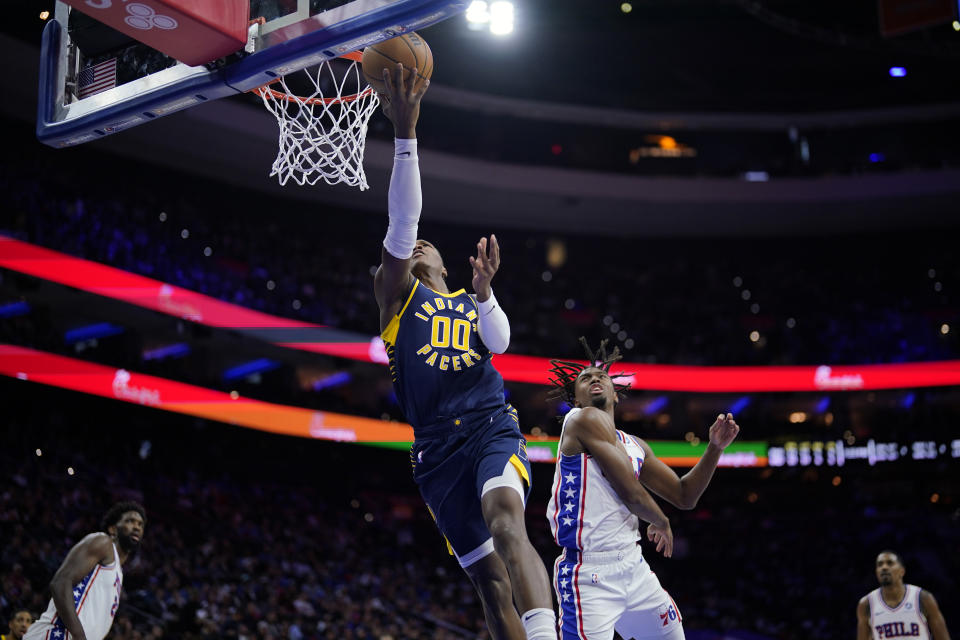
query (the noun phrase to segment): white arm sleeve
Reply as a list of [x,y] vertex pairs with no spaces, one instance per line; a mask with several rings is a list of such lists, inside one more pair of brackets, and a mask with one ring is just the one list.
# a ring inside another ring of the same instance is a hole
[[395,139],[395,154],[388,196],[388,210],[389,222],[386,236],[382,244],[393,257],[400,259],[407,259],[411,257],[416,243],[418,222],[422,206],[421,188],[416,139]]
[[491,295],[489,299],[483,302],[478,301],[479,315],[477,324],[478,332],[482,341],[492,353],[501,354],[505,352],[509,345],[510,337],[510,328],[509,321],[505,313],[499,305],[491,289]]

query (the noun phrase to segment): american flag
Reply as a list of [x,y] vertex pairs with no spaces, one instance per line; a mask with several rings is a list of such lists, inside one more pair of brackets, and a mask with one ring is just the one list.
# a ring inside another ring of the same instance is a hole
[[116,84],[116,58],[110,58],[110,59],[85,68],[78,74],[78,97],[81,99],[101,92],[114,87]]

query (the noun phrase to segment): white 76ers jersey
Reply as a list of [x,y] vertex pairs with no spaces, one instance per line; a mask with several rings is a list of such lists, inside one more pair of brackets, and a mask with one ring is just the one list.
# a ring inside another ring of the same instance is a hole
[[[88,640],[102,640],[110,630],[119,604],[123,575],[118,559],[116,547],[113,546],[114,560],[110,565],[97,565],[73,589],[74,606],[86,636]],[[47,609],[37,622],[32,625],[23,640],[68,640],[73,637],[67,630],[51,598]]]
[[[617,550],[635,545],[639,537],[639,520],[624,504],[593,458],[585,453],[570,456],[558,453],[551,496],[547,509],[547,515],[555,541],[562,547],[589,552]],[[626,450],[632,462],[635,475],[639,474],[645,455],[637,440],[617,429],[617,437]],[[565,416],[564,425],[580,409],[574,408]]]
[[899,638],[906,638],[924,640],[930,640],[931,636],[925,617],[922,613],[920,605],[920,587],[908,584],[902,601],[894,608],[889,607],[883,599],[880,588],[876,589],[869,594],[870,622],[873,639],[878,640],[887,640]]

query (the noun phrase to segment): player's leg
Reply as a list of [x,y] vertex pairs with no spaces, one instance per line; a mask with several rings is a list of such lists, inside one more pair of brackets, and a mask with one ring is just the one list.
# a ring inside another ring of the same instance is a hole
[[511,582],[504,563],[496,553],[490,553],[464,568],[480,597],[488,629],[494,639],[522,640],[527,637],[513,603]]
[[524,517],[525,500],[529,492],[530,467],[526,456],[525,441],[519,429],[515,410],[511,409],[494,418],[486,431],[484,441],[478,452],[478,485],[484,522],[492,537],[495,550],[507,568],[513,590],[513,599],[529,638],[556,638],[556,621],[546,568],[527,536]]
[[415,443],[411,453],[414,469],[414,476],[422,496],[449,548],[474,585],[480,597],[488,627],[494,640],[524,640],[525,633],[517,612],[514,608],[509,574],[501,559],[495,553],[493,540],[484,522],[473,469],[476,458],[474,443],[465,431],[442,439]]
[[638,547],[636,567],[632,572],[634,579],[629,590],[627,611],[622,615],[616,625],[616,631],[627,640],[685,640],[681,617],[679,609],[644,560],[641,559]]
[[496,551],[509,569],[514,595],[518,609],[525,611],[537,608],[553,609],[546,570],[536,550],[530,542],[525,528],[524,511],[524,504],[517,492],[510,488],[500,487],[488,491],[481,498],[484,519],[492,537]]
[[[669,603],[664,603],[660,608],[649,610],[627,612],[616,625],[616,631],[626,640],[685,640],[684,630],[675,606]],[[674,619],[670,618],[671,608],[676,615]]]
[[615,622],[624,609],[624,591],[616,581],[600,580],[599,576],[607,576],[606,568],[583,565],[576,557],[570,559],[565,551],[555,562],[553,584],[559,604],[559,616],[560,640],[613,640]]

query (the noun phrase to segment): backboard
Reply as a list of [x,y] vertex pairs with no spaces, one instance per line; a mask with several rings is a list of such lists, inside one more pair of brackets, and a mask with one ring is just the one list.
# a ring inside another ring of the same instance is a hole
[[85,143],[212,100],[245,92],[277,78],[409,31],[423,28],[466,10],[466,0],[251,0],[246,42],[234,52],[195,67],[177,60],[91,17],[100,7],[123,6],[134,21],[146,15],[145,25],[168,30],[177,23],[151,7],[165,0],[84,0],[87,6],[82,12],[59,0],[42,36],[37,129],[38,139],[53,147],[65,147]]

